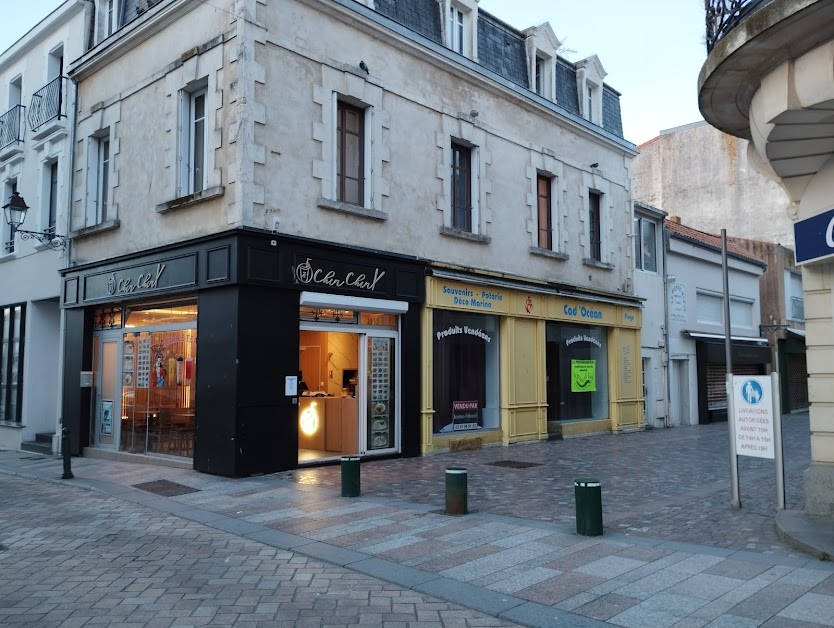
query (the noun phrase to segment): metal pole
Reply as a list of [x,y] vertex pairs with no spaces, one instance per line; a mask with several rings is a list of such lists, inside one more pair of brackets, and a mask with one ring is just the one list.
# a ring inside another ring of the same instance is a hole
[[776,506],[777,510],[784,510],[786,506],[785,495],[784,470],[782,436],[781,411],[781,402],[780,377],[778,372],[772,372],[771,377],[772,387],[774,443],[776,482]]
[[730,301],[727,253],[727,244],[726,229],[721,229],[721,244],[724,302],[725,342],[727,413],[727,417],[730,446],[731,498],[731,506],[736,509],[741,507],[738,472],[738,460],[736,451],[734,409],[733,404],[731,341]]
[[65,427],[62,430],[61,442],[63,459],[63,473],[60,479],[73,479],[74,476],[71,470],[71,457],[70,434],[70,429]]

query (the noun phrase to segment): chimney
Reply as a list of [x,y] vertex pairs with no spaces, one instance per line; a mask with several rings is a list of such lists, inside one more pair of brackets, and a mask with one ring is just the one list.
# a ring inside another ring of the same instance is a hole
[[680,216],[675,215],[671,215],[667,217],[667,221],[673,222],[677,224],[682,224]]

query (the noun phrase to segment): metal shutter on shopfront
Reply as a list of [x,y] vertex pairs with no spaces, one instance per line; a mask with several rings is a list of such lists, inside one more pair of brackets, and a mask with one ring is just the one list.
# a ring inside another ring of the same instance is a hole
[[809,406],[808,395],[808,380],[806,354],[802,353],[795,354],[791,353],[787,355],[787,371],[786,376],[788,380],[789,409],[790,411],[807,408]]
[[[727,404],[726,397],[726,367],[722,364],[709,364],[707,367],[707,385],[708,409],[726,408]],[[733,374],[742,376],[749,375],[760,375],[760,369],[758,365],[737,365],[733,367]]]

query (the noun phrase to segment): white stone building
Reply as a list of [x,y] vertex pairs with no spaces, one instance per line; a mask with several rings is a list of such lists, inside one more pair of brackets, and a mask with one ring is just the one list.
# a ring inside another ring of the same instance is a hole
[[663,211],[644,203],[635,203],[633,232],[635,245],[634,257],[635,263],[634,284],[635,292],[644,302],[641,335],[641,351],[645,424],[657,428],[669,427],[668,386],[668,310],[664,305],[667,301],[666,269],[667,264],[664,231],[664,220],[667,214]]
[[[667,243],[667,283],[669,336],[670,424],[674,426],[708,423],[717,420],[726,420],[727,405],[725,384],[726,364],[723,279],[720,237],[691,228],[678,222],[678,217],[666,219]],[[730,298],[731,358],[734,375],[759,375],[769,373],[771,353],[766,340],[759,335],[760,315],[759,279],[765,270],[765,263],[738,245],[728,242],[728,278]]]
[[635,198],[680,217],[686,225],[711,233],[718,233],[724,228],[730,235],[780,244],[793,249],[793,225],[789,215],[790,201],[779,184],[760,173],[750,161],[749,141],[721,132],[704,121],[661,131],[659,135],[638,147],[639,154],[633,161],[633,181]]
[[[76,422],[74,449],[184,457],[199,470],[233,476],[280,469],[345,453],[403,455],[595,432],[640,429],[643,423],[639,346],[641,312],[633,291],[631,163],[636,148],[622,137],[618,93],[605,83],[605,70],[596,56],[572,64],[558,55],[560,44],[547,24],[520,31],[477,9],[477,0],[295,0],[273,4],[255,0],[129,0],[95,3],[93,44],[69,69],[79,91],[71,217],[72,257],[63,278],[62,302],[66,316],[64,413]],[[93,388],[77,389],[77,373],[94,370]]]
[[84,52],[84,6],[74,0],[67,0],[40,22],[0,56],[0,166],[0,191],[3,206],[19,206],[18,197],[28,208],[23,223],[17,224],[19,216],[4,216],[0,221],[0,448],[22,448],[51,452],[57,445],[56,431],[60,426],[60,365],[61,329],[59,269],[65,266],[67,250],[61,247],[63,240],[53,236],[66,234],[75,95],[72,82],[65,77],[65,66]]

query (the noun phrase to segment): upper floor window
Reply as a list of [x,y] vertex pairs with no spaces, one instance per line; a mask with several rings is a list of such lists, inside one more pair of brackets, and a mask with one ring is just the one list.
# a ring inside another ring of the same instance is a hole
[[719,295],[711,294],[699,290],[696,294],[696,317],[698,322],[718,325],[723,324],[723,297]]
[[22,76],[19,75],[9,82],[8,100],[8,109],[11,109],[22,104]]
[[553,244],[552,198],[551,200],[552,179],[546,175],[540,174],[537,177],[537,206],[538,228],[538,246],[543,249],[552,250]]
[[180,195],[195,194],[204,190],[206,186],[206,161],[207,127],[206,123],[207,107],[207,89],[199,87],[194,91],[183,90],[181,97],[182,109],[182,125],[180,155],[180,182],[179,189]]
[[449,17],[449,47],[460,54],[464,54],[464,14],[457,6],[450,6]]
[[337,198],[340,201],[364,207],[365,195],[364,187],[365,169],[365,110],[361,108],[339,100],[337,106],[336,150]]
[[540,95],[544,96],[545,74],[545,60],[537,56],[535,63],[535,92]]
[[57,225],[58,201],[58,195],[59,191],[58,184],[58,179],[59,165],[57,160],[49,164],[45,168],[45,185],[44,187],[46,192],[45,199],[45,226],[44,231],[51,233],[55,233]]
[[634,222],[635,268],[648,272],[657,272],[657,253],[656,230],[656,223],[646,218],[640,217],[635,217]]
[[601,248],[602,242],[601,209],[601,195],[597,192],[589,191],[589,245],[590,259],[597,261],[602,261],[602,253]]
[[111,155],[111,142],[108,127],[90,138],[88,146],[88,173],[87,190],[88,198],[86,216],[86,226],[90,226],[103,223],[109,219]]
[[590,85],[586,87],[586,105],[587,119],[592,122],[595,122],[593,113],[594,113],[594,88]]
[[804,321],[804,296],[801,273],[786,269],[785,276],[786,315],[788,319],[798,321]]
[[452,142],[452,177],[451,181],[452,189],[451,224],[453,228],[468,232],[472,232],[472,148],[457,142]]

